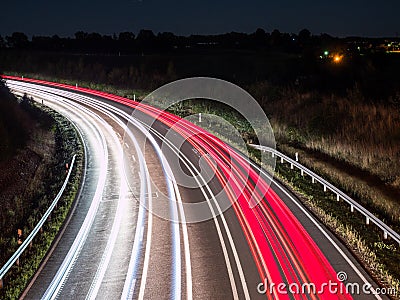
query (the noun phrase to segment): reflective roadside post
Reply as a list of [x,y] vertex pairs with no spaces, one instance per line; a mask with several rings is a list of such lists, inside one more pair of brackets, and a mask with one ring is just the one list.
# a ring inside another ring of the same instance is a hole
[[17,241],[18,245],[21,245],[22,243],[22,229],[18,229],[17,232]]

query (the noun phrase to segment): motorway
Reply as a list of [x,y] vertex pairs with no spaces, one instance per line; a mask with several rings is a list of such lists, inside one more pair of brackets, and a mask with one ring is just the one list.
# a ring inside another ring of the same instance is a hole
[[[66,116],[78,129],[85,147],[85,162],[84,181],[69,220],[41,267],[23,294],[25,299],[257,299],[388,299],[382,295],[331,293],[327,288],[320,294],[279,291],[276,286],[263,295],[258,290],[259,282],[297,286],[312,283],[319,287],[331,282],[342,288],[345,283],[370,284],[373,292],[379,287],[341,242],[303,207],[298,199],[275,180],[270,189],[262,183],[271,179],[270,175],[245,159],[232,148],[192,124],[180,124],[178,118],[169,114],[161,114],[151,127],[146,120],[158,111],[112,95],[57,84],[9,78],[7,84],[13,92],[20,95],[25,93]],[[206,203],[211,215],[221,212],[223,202],[233,204],[226,211],[207,221],[192,223],[185,221],[198,214],[196,203]],[[210,179],[204,178],[200,171],[202,162],[206,162],[215,175]],[[192,182],[191,186],[179,185],[182,165]],[[172,126],[175,135],[183,138],[184,144],[177,144],[179,139],[166,139],[167,132]],[[255,195],[261,200],[255,208],[249,208],[249,199]],[[347,279],[343,284],[337,277],[338,272],[346,272]],[[245,179],[243,171],[249,168],[250,177]],[[132,117],[132,108],[139,112]]]

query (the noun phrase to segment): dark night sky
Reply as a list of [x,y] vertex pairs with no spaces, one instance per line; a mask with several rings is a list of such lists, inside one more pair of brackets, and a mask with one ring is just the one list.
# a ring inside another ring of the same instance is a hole
[[297,33],[304,28],[308,28],[313,34],[328,33],[335,36],[395,36],[396,32],[400,32],[400,0],[383,1],[371,0],[338,0],[334,1],[288,0],[275,1],[261,0],[213,0],[194,1],[164,0],[66,0],[62,1],[52,0],[18,0],[2,3],[0,14],[0,35],[8,35],[15,31],[22,31],[29,35],[49,35],[72,36],[75,32],[80,30],[105,34],[111,34],[123,31],[131,31],[136,33],[141,29],[150,29],[156,32],[170,31],[180,35],[199,34],[211,34],[235,31],[242,32],[254,32],[259,26],[269,32],[276,28],[283,32]]

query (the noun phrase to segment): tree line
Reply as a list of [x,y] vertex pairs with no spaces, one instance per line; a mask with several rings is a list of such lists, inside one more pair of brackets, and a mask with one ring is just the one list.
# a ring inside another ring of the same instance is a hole
[[[150,30],[141,30],[136,34],[132,32],[123,32],[112,35],[104,35],[79,31],[73,37],[45,36],[34,36],[30,38],[23,33],[17,32],[5,37],[0,37],[0,68],[8,73],[26,74],[111,85],[121,88],[131,88],[149,91],[177,79],[198,76],[216,77],[244,86],[248,86],[266,81],[275,86],[293,86],[305,91],[310,90],[344,95],[356,86],[362,91],[366,99],[381,99],[386,100],[398,94],[400,87],[400,78],[398,70],[400,66],[400,55],[387,53],[378,49],[385,39],[352,38],[337,38],[327,34],[315,35],[305,28],[296,34],[290,33],[283,33],[278,30],[268,32],[258,28],[255,32],[247,34],[234,32],[216,35],[201,35],[179,36],[169,32],[155,33]],[[335,63],[334,56],[342,57],[339,63]]]
[[30,40],[26,34],[19,32],[14,32],[10,36],[0,37],[0,48],[24,49],[48,51],[60,51],[73,52],[77,51],[95,53],[125,54],[147,52],[163,52],[185,50],[185,51],[207,49],[267,49],[292,53],[298,53],[308,47],[314,47],[318,45],[328,45],[340,43],[340,39],[324,34],[317,36],[312,35],[308,29],[301,30],[298,34],[292,33],[283,33],[276,29],[271,32],[267,32],[263,29],[259,28],[253,33],[242,33],[234,32],[216,35],[201,35],[179,36],[169,32],[161,32],[156,35],[153,31],[144,29],[139,31],[136,36],[134,32],[122,32],[118,34],[108,35],[103,35],[94,32],[90,33],[82,31],[75,32],[74,37],[61,37],[57,35],[49,36],[42,36],[34,35]]

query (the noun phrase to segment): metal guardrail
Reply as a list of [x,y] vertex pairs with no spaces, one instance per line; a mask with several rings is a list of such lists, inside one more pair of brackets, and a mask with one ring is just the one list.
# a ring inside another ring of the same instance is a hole
[[379,228],[383,231],[384,239],[390,237],[400,245],[400,234],[395,231],[369,211],[349,196],[333,185],[318,175],[302,165],[298,161],[298,157],[296,154],[296,160],[294,160],[280,152],[275,149],[269,147],[251,144],[250,146],[264,152],[269,152],[273,154],[271,155],[280,158],[282,164],[285,161],[291,164],[291,169],[296,168],[300,169],[302,176],[305,173],[311,177],[313,184],[316,181],[323,185],[325,191],[329,190],[336,194],[338,202],[342,199],[349,204],[352,212],[356,210],[365,216],[366,220],[366,224],[368,225],[372,222]]
[[9,270],[19,258],[33,240],[48,218],[56,206],[64,191],[68,183],[70,176],[72,172],[76,157],[76,155],[74,155],[71,162],[68,173],[64,182],[60,190],[55,198],[41,219],[32,231],[25,240],[11,257],[0,270],[0,288],[2,285],[2,281],[4,277]]

